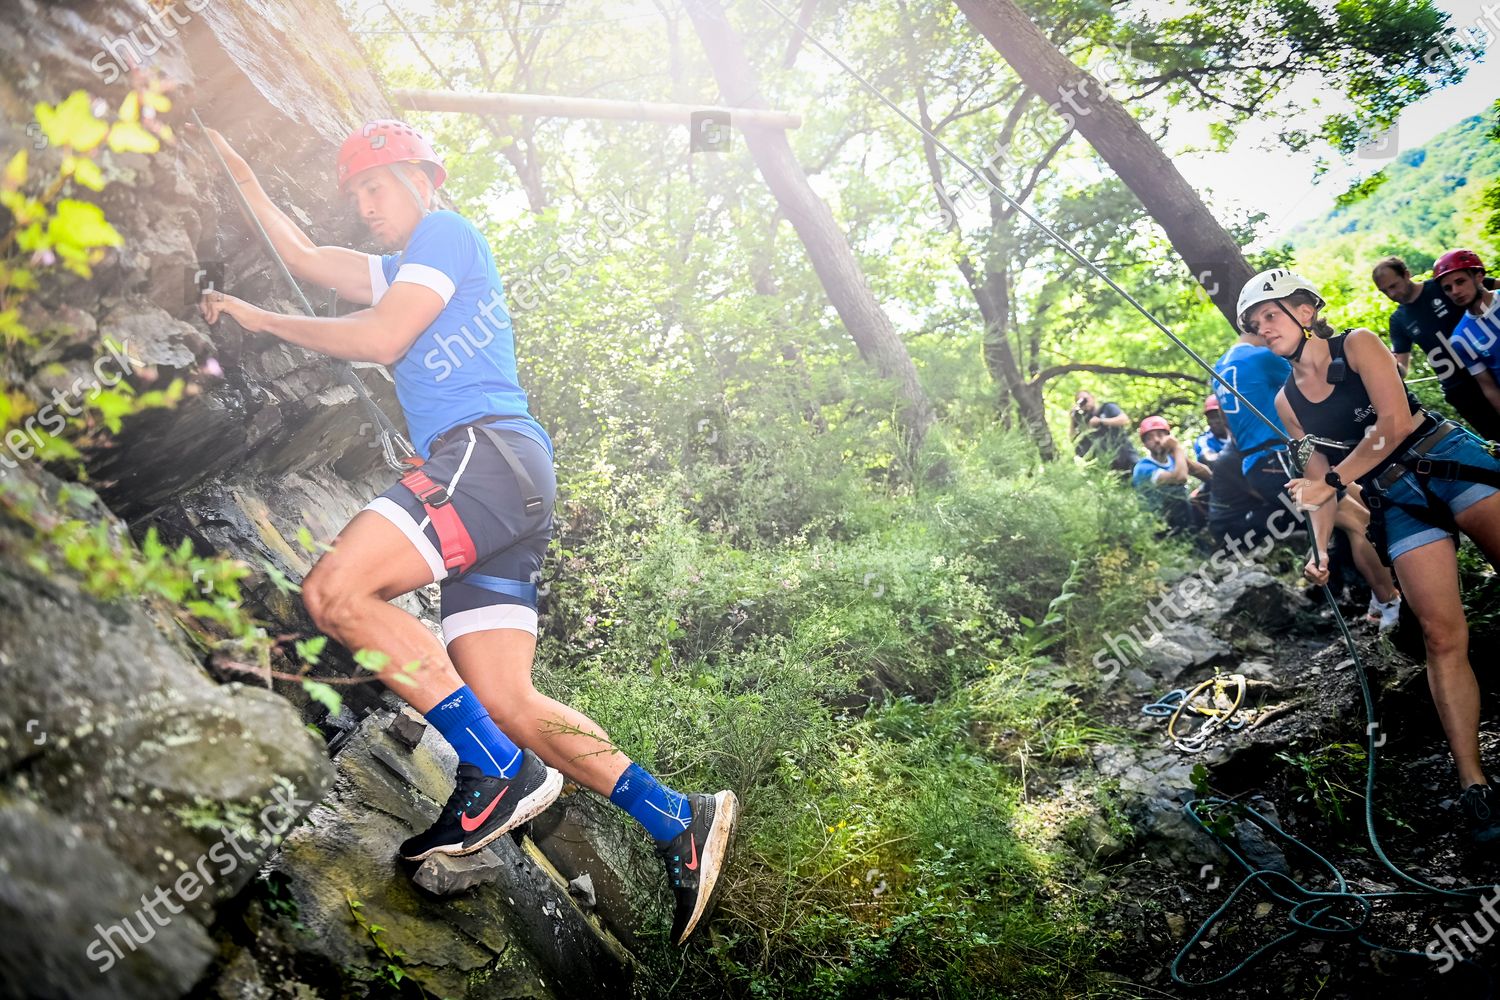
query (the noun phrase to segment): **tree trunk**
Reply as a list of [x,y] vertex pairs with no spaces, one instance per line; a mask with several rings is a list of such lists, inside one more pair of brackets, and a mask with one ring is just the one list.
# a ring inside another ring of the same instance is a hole
[[[828,296],[864,359],[874,364],[881,377],[895,380],[903,402],[900,419],[908,459],[914,457],[936,417],[932,406],[921,384],[909,353],[877,301],[846,238],[826,204],[815,194],[782,129],[746,126],[740,130],[758,167],[786,217],[793,225]],[[731,106],[765,108],[755,75],[745,55],[741,39],[729,23],[719,0],[690,0],[685,6],[707,53],[720,89],[723,103]]]
[[971,24],[985,37],[1035,94],[1084,136],[1157,221],[1192,274],[1232,326],[1237,326],[1235,307],[1239,291],[1254,273],[1239,247],[1170,160],[1133,117],[1103,86],[1064,56],[1012,0],[954,0]]

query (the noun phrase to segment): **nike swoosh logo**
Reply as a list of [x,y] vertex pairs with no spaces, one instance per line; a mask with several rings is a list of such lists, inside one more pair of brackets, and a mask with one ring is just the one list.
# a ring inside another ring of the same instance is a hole
[[460,825],[465,832],[472,832],[485,822],[509,789],[508,784],[477,817],[471,817],[465,813],[460,816]]
[[683,866],[689,870],[697,871],[698,866],[698,859],[696,849],[696,842],[694,838],[690,837],[691,855],[691,861]]

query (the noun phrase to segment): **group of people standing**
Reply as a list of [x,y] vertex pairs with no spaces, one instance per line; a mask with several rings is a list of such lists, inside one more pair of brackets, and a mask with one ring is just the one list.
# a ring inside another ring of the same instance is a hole
[[[1289,269],[1277,268],[1253,277],[1240,294],[1237,311],[1240,336],[1215,363],[1215,393],[1204,405],[1211,429],[1195,441],[1194,458],[1173,438],[1163,417],[1147,417],[1137,428],[1149,457],[1135,457],[1131,480],[1173,524],[1190,473],[1211,484],[1206,522],[1213,536],[1225,541],[1264,529],[1277,508],[1304,515],[1314,545],[1304,573],[1317,584],[1329,582],[1329,553],[1339,535],[1372,593],[1369,616],[1386,628],[1396,624],[1403,600],[1420,625],[1426,645],[1429,687],[1458,771],[1462,805],[1476,843],[1500,843],[1500,797],[1493,792],[1481,764],[1478,739],[1479,689],[1468,656],[1469,638],[1458,573],[1459,535],[1471,537],[1493,565],[1500,565],[1500,361],[1500,304],[1481,258],[1470,250],[1455,250],[1438,257],[1431,278],[1419,284],[1400,258],[1384,258],[1372,272],[1377,287],[1399,305],[1390,322],[1391,345],[1366,328],[1338,332],[1322,317],[1327,304],[1316,285]],[[1425,409],[1403,382],[1414,346],[1422,348],[1458,421]],[[1113,403],[1101,407],[1081,393],[1074,425],[1085,424],[1080,448],[1098,453],[1104,430],[1128,427],[1130,419]],[[1112,468],[1125,469],[1122,449],[1110,455]]]

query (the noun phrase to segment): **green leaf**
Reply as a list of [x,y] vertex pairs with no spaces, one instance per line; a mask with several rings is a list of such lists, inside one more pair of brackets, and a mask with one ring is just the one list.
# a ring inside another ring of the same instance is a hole
[[116,123],[109,131],[109,148],[115,152],[129,152],[154,153],[160,151],[160,143],[158,139],[136,122],[122,121]]
[[83,248],[92,248],[123,245],[123,238],[105,218],[103,211],[98,205],[73,199],[61,199],[57,204],[56,211],[48,226],[48,236],[58,244],[66,243]]
[[55,145],[71,147],[75,151],[86,152],[96,147],[110,131],[108,125],[92,113],[90,96],[83,90],[77,90],[55,107],[42,103],[35,105],[36,119],[49,140]]
[[329,684],[305,678],[302,683],[304,689],[311,698],[325,706],[331,714],[338,714],[342,706],[342,698]]
[[25,181],[28,170],[28,151],[23,148],[13,155],[0,176],[0,186],[9,191],[13,191],[21,186]]
[[325,649],[328,641],[328,637],[319,635],[303,640],[297,640],[294,645],[298,658],[306,663],[316,665]]
[[[78,184],[95,191],[103,190],[105,183],[102,173],[98,165],[92,159],[75,157],[71,159],[71,176]],[[63,168],[68,171],[68,164]]]
[[378,673],[390,662],[390,657],[381,651],[370,649],[360,649],[354,653],[354,661],[360,667],[373,673]]

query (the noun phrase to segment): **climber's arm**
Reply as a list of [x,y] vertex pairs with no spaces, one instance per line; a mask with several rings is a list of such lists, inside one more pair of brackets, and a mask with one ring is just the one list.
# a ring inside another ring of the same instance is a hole
[[216,130],[204,129],[205,133],[223,156],[230,172],[277,251],[295,276],[318,286],[335,289],[341,298],[361,304],[369,304],[373,298],[368,255],[344,247],[316,245],[288,216],[271,201],[248,164]]
[[392,285],[375,306],[341,317],[309,317],[274,313],[217,291],[206,292],[199,307],[207,322],[216,323],[222,315],[229,315],[248,332],[266,332],[288,342],[328,355],[350,361],[368,361],[390,365],[400,360],[414,341],[433,323],[445,306],[442,296],[431,288],[411,282],[401,281]]

